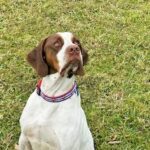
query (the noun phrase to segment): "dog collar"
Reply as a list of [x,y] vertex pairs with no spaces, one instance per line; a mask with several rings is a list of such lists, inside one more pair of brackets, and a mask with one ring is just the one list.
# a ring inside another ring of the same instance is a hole
[[59,96],[53,97],[48,96],[42,92],[41,88],[42,80],[39,80],[39,81],[36,87],[36,91],[39,96],[40,96],[45,100],[49,102],[51,102],[55,103],[64,101],[68,99],[72,96],[74,95],[72,94],[77,94],[77,97],[79,95],[78,88],[76,82],[74,84],[72,88],[67,92],[66,93]]

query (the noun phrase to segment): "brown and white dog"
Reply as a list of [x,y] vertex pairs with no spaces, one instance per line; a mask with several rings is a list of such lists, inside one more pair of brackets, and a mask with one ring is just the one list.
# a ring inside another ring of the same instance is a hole
[[83,75],[84,73],[83,66],[86,64],[88,56],[86,51],[82,47],[79,41],[72,33],[68,32],[60,32],[46,38],[35,48],[28,54],[27,59],[31,65],[37,72],[43,78],[38,84],[35,90],[29,98],[21,116],[20,121],[21,129],[21,133],[19,141],[19,150],[94,150],[93,138],[87,124],[86,118],[83,110],[80,103],[80,97],[75,80],[75,75]]

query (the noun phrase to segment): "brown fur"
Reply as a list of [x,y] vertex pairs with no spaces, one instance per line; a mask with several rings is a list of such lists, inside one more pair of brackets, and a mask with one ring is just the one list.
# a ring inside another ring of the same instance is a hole
[[54,53],[52,49],[51,52],[48,48],[46,51],[46,59],[49,66],[51,66],[51,68],[55,71],[59,71],[59,67],[58,62],[56,57],[56,53]]
[[[63,39],[57,34],[53,34],[55,35],[50,36],[45,39],[35,48],[27,55],[27,60],[31,65],[37,72],[41,77],[43,77],[49,74],[53,73],[58,72],[59,68],[58,62],[56,56],[58,52],[61,48],[63,45]],[[72,40],[73,43],[78,45],[79,49],[80,48],[83,59],[83,65],[85,65],[86,64],[88,60],[88,56],[87,52],[81,45],[80,41],[75,37],[73,37]],[[84,72],[83,67],[81,63],[79,63],[79,65],[78,70],[73,74],[80,75],[84,75]],[[44,55],[45,58],[43,58],[43,53]]]
[[[44,40],[35,48],[27,55],[27,60],[31,65],[37,72],[41,77],[48,75],[48,69],[50,69],[50,70],[49,74],[57,72],[59,69],[58,62],[56,56],[57,53],[61,48],[63,44],[63,39],[62,41],[61,37],[56,34],[55,34],[51,36],[50,36]],[[45,53],[45,61],[42,55],[42,53]]]
[[42,50],[45,44],[46,40],[46,39],[44,40],[35,48],[27,55],[27,60],[36,71],[37,71],[38,75],[40,75],[42,77],[46,76],[48,73],[48,67],[46,63],[44,61],[42,57]]

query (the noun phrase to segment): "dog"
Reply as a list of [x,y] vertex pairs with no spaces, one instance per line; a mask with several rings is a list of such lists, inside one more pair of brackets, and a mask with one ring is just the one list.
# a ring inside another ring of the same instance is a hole
[[81,106],[80,94],[78,90],[77,84],[75,80],[75,75],[84,75],[84,71],[83,66],[87,63],[88,57],[87,51],[82,47],[80,42],[72,33],[68,32],[59,32],[46,38],[35,48],[27,55],[27,60],[31,66],[35,69],[38,74],[42,79],[38,83],[35,90],[29,98],[20,118],[21,134],[19,140],[19,150],[94,150],[94,146],[93,139],[92,135],[88,127],[86,118],[83,110]]

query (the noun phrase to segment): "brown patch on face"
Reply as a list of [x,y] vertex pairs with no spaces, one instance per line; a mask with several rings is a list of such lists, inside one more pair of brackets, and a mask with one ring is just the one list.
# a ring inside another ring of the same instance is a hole
[[55,53],[57,53],[62,47],[64,43],[63,39],[59,36],[61,35],[55,34],[53,35],[48,37],[47,40],[46,44],[45,45],[45,49],[49,48],[50,49],[54,50]]
[[43,77],[49,74],[51,74],[57,72],[59,69],[58,61],[57,60],[56,55],[63,45],[63,39],[57,34],[50,36],[44,40],[35,48],[27,55],[27,59],[28,61],[31,65],[37,72],[41,77]]
[[45,45],[45,50],[44,48],[46,55],[46,60],[49,66],[51,66],[51,69],[52,67],[53,72],[58,72],[59,70],[59,68],[58,61],[56,56],[59,51],[62,47],[64,43],[62,38],[57,34],[50,36],[47,40],[47,41]]
[[59,71],[59,67],[58,62],[56,57],[56,53],[52,51],[54,50],[52,49],[46,49],[46,59],[49,66],[51,67],[53,72],[55,72]]

